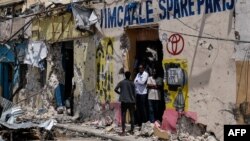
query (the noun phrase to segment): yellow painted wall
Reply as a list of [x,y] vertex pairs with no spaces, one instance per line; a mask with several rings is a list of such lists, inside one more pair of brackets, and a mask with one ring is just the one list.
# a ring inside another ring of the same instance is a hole
[[114,56],[114,39],[112,38],[103,38],[105,39],[101,40],[100,44],[97,48],[96,53],[96,64],[97,84],[96,83],[97,90],[97,94],[99,95],[101,103],[112,102],[116,101],[115,100],[114,89],[114,76],[115,78],[114,71],[114,66],[115,66],[113,58]]
[[[170,95],[169,94],[170,102],[166,103],[166,108],[169,109],[175,109],[174,105],[175,97],[177,96],[178,92],[179,91],[170,91],[166,82],[164,82],[164,88],[165,92],[167,90]],[[186,73],[188,69],[187,62],[187,60],[185,59],[165,59],[162,61],[163,67],[165,70],[164,65],[166,63],[176,63],[180,64],[180,66]],[[185,101],[185,111],[189,110],[188,109],[188,100],[189,102],[188,97],[189,97],[188,94],[188,84],[189,83],[185,84],[182,90],[183,90],[183,94]]]
[[45,40],[51,43],[56,42],[68,40],[71,40],[77,38],[82,37],[84,34],[80,32],[75,29],[74,24],[73,15],[70,13],[66,13],[64,14],[59,16],[55,15],[50,17],[45,17],[37,19],[32,22],[32,40]]
[[[46,7],[51,4],[52,4],[51,0],[26,0],[25,4],[23,5],[23,9],[29,8],[31,6],[37,4],[43,4],[44,3]],[[61,0],[60,2],[63,4],[67,4],[70,3],[70,0]]]

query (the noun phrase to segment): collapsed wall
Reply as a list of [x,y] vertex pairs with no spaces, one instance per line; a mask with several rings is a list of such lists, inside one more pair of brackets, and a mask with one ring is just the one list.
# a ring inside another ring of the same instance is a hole
[[29,65],[28,64],[28,69],[25,78],[21,78],[19,79],[26,80],[26,85],[16,94],[14,99],[15,103],[19,103],[24,107],[29,107],[35,109],[46,108],[50,108],[48,107],[52,106],[56,107],[55,97],[54,92],[55,92],[55,88],[60,84],[64,84],[64,72],[62,66],[62,60],[61,49],[59,45],[56,45],[52,46],[48,46],[48,55],[45,62],[46,66],[43,66],[47,69],[43,69]]

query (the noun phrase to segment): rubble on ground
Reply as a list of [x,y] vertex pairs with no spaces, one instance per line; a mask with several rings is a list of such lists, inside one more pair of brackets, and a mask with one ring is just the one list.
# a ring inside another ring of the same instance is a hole
[[159,122],[157,120],[154,125],[154,129],[153,127],[154,132],[154,136],[158,137],[159,139],[168,140],[170,135],[170,133],[168,131],[164,130],[162,130]]
[[147,137],[152,136],[154,132],[153,127],[154,127],[154,123],[153,125],[150,121],[147,122],[142,124],[141,131],[140,135],[142,136],[146,136]]
[[25,108],[25,109],[15,104],[8,100],[1,97],[0,106],[2,110],[1,109],[0,116],[1,116],[0,121],[0,131],[1,139],[6,140],[21,140],[19,139],[28,140],[37,140],[52,139],[54,138],[51,131],[52,127],[58,122],[54,119],[50,118],[52,116],[48,115],[47,115],[46,119],[45,117],[41,118],[41,115],[43,115],[46,113],[54,113],[49,109],[43,109],[35,110],[31,108]]
[[[9,114],[2,114],[3,116],[0,127],[1,129],[0,134],[3,139],[10,139],[11,136],[13,140],[14,139],[25,136],[29,139],[54,139],[55,136],[59,136],[61,132],[66,136],[71,136],[73,133],[67,131],[57,130],[52,128],[57,122],[63,124],[68,124],[78,126],[80,121],[78,121],[71,116],[68,116],[65,108],[63,114],[58,114],[55,108],[51,105],[43,108],[33,108],[29,107],[15,108],[11,111],[14,111],[18,114],[13,114],[15,115],[9,123],[3,120]],[[176,126],[176,132],[172,132],[162,129],[163,124],[158,121],[154,123],[148,122],[142,124],[141,128],[135,125],[134,134],[127,133],[127,136],[133,136],[139,140],[150,140],[155,141],[159,140],[182,141],[217,141],[217,140],[213,133],[207,132],[206,125],[195,123],[194,119],[189,117],[184,114],[177,119]],[[81,123],[81,125],[88,129],[93,129],[105,134],[114,135],[118,136],[121,131],[121,126],[116,123],[110,116],[103,116],[98,119],[92,121],[89,119]],[[83,133],[74,133],[74,137],[84,137],[87,136]],[[130,128],[130,124],[126,124],[127,132]],[[24,135],[25,132],[29,135]]]
[[206,125],[205,125],[198,123],[194,123],[194,122],[191,118],[184,116],[182,116],[178,121],[177,125],[177,129],[180,131],[178,132],[187,133],[192,136],[196,137],[199,136],[203,136],[201,135],[205,134],[206,130]]
[[[134,130],[134,134],[132,135],[128,133],[127,134],[126,136],[135,136],[138,140],[142,139],[155,141],[160,140],[162,140],[179,141],[179,140],[184,141],[218,141],[214,135],[215,134],[206,131],[206,126],[202,124],[198,123],[194,123],[193,119],[192,119],[188,117],[184,116],[179,119],[178,118],[177,126],[177,130],[176,132],[172,132],[161,129],[161,124],[160,122],[156,122],[155,124],[148,122],[142,124],[141,131],[137,125]],[[106,134],[117,135],[121,132],[121,126],[114,123],[111,125],[105,124],[104,119],[106,118],[102,118],[99,120],[89,121],[82,124],[82,126],[90,128],[99,130]],[[126,124],[126,130],[127,132],[130,128],[130,124]]]

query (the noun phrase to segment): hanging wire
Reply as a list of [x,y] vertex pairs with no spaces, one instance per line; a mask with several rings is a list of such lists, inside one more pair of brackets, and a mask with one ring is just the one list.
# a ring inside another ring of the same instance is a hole
[[226,41],[231,42],[246,43],[250,43],[250,41],[244,40],[240,40],[228,39],[216,37],[199,36],[199,35],[190,34],[182,32],[180,32],[169,30],[158,28],[152,27],[150,26],[146,28],[148,28],[158,30],[172,33],[176,33],[186,36],[194,37],[198,38],[209,39],[213,40]]
[[[237,42],[240,43],[250,43],[250,41],[238,40],[230,39],[220,38],[213,35],[212,34],[204,33],[203,34],[210,36],[212,37],[202,36],[194,35],[186,33],[174,31],[168,30],[157,28],[151,27],[147,27],[150,28],[154,29],[168,32],[172,33],[176,33],[181,34],[187,36],[195,37],[200,38],[215,40],[220,41],[218,40],[223,41]],[[180,18],[176,18],[176,20],[183,24],[185,26],[193,30],[198,31],[198,30],[192,27],[186,23],[181,20]],[[166,11],[169,12],[173,17],[173,15],[170,11]],[[112,2],[117,1],[121,1],[119,0],[115,0]],[[159,3],[159,0],[156,1]]]
[[[37,19],[39,15],[47,12],[56,10],[60,9],[65,8],[65,6],[57,8],[55,8],[47,10],[47,8],[50,8],[50,6],[44,9],[41,10],[46,10],[41,12],[40,12],[24,16],[25,17],[21,17],[24,18],[33,16],[35,16],[30,19],[32,20],[30,20],[23,26],[10,37],[2,43],[0,44],[4,44],[3,45],[10,41],[12,38],[16,36],[19,32],[23,30],[24,33],[29,27],[32,23],[32,22],[36,17]],[[2,55],[3,57],[7,55],[11,50],[10,48],[8,51],[7,51]],[[0,58],[0,60],[2,59],[4,58]],[[12,19],[14,19],[13,17]]]

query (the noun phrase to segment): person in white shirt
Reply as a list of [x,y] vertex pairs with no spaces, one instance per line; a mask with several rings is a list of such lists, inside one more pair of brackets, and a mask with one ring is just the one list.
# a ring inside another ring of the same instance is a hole
[[159,109],[160,104],[161,100],[161,92],[163,85],[163,79],[157,75],[156,69],[153,69],[152,74],[153,75],[149,77],[147,83],[148,92],[148,96],[149,114],[149,119],[151,123],[153,123],[157,120],[160,120]]
[[143,123],[147,122],[148,118],[147,117],[148,101],[147,86],[147,80],[149,75],[148,74],[145,70],[143,65],[139,65],[139,72],[134,80],[135,87],[136,91],[136,104],[137,116],[138,124],[141,128],[142,123]]

